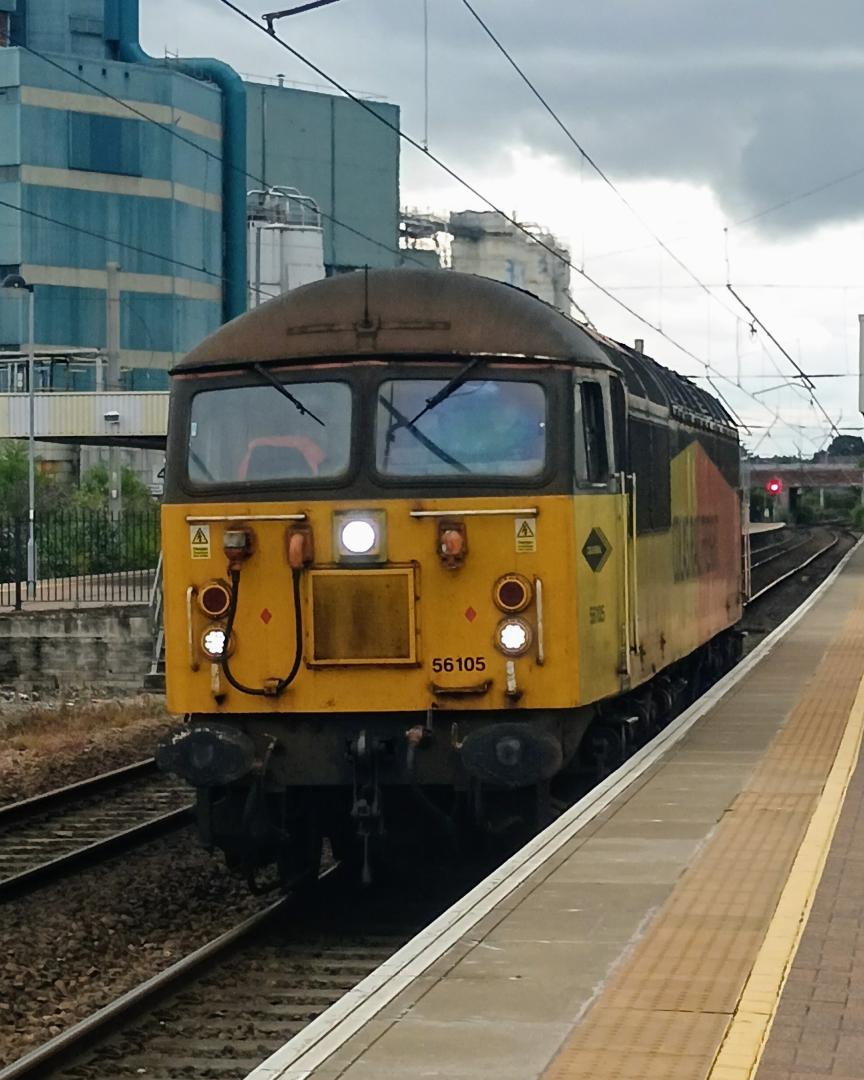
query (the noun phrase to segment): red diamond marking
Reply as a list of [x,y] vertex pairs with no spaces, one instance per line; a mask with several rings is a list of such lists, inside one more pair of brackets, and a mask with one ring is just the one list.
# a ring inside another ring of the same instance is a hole
[[273,617],[271,612],[265,607],[262,611],[260,615],[260,619],[266,626]]
[[464,614],[466,619],[471,623],[477,617],[477,613],[473,607],[469,606],[466,610]]

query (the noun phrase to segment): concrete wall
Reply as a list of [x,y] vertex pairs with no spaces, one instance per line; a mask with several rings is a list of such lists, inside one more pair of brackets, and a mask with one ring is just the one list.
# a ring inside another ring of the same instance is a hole
[[140,690],[150,664],[152,641],[148,607],[144,605],[118,606],[71,610],[33,610],[0,614],[0,687],[30,693],[35,690],[43,694],[83,690],[97,694]]

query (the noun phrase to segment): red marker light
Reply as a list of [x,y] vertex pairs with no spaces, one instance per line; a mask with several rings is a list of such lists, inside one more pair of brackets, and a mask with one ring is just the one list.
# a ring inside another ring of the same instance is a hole
[[768,494],[774,496],[779,495],[783,489],[783,481],[778,477],[773,477],[766,482],[765,489]]

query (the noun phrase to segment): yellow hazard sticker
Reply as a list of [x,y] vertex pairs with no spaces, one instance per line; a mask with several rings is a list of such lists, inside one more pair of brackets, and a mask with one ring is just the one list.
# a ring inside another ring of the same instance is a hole
[[194,560],[209,560],[211,556],[210,525],[190,525],[190,538],[191,558]]
[[515,549],[517,553],[527,553],[536,552],[536,523],[534,519],[524,518],[515,518]]

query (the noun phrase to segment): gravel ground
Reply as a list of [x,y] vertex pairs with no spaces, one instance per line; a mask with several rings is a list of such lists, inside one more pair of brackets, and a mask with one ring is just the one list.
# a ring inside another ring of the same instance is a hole
[[5,1064],[89,1014],[231,926],[271,900],[249,896],[244,882],[228,876],[217,857],[203,853],[190,829],[14,902],[4,905],[0,944],[0,1062]]
[[175,721],[166,711],[160,698],[146,696],[133,699],[32,705],[21,702],[0,702],[0,804],[17,801],[151,756],[160,737]]

